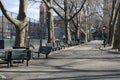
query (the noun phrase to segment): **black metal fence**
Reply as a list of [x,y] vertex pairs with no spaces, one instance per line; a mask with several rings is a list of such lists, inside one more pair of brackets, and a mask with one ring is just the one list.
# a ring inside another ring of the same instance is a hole
[[[3,39],[10,38],[14,38],[15,36],[15,28],[13,24],[6,19],[3,15],[3,13],[0,17],[0,38]],[[32,38],[36,39],[40,38],[40,31],[39,33],[40,30],[39,21],[31,18],[27,18],[28,20],[28,36]],[[17,17],[17,14],[16,14],[12,12],[8,12],[9,14],[15,18]]]
[[[32,44],[33,45],[38,46],[42,44],[42,45],[46,45],[45,44],[47,41],[48,35],[47,31],[48,27],[47,26],[47,22],[43,24],[45,25],[43,26],[41,26],[39,21],[32,18],[27,17],[28,25],[28,36],[27,41],[28,41],[26,45],[28,46]],[[15,40],[15,36],[16,32],[15,33],[16,29],[15,31],[15,26],[5,18],[5,15],[4,17],[1,11],[0,14],[0,40],[4,40],[5,48],[8,48],[14,45]],[[64,27],[64,22],[62,20],[58,20],[58,17],[56,17],[54,18],[55,28],[54,27],[55,34],[55,38],[58,39],[62,39],[63,37],[64,34],[65,36]],[[12,16],[12,17],[17,18],[17,14],[9,11],[7,13]]]
[[[14,45],[15,34],[16,32],[15,33],[16,29],[15,31],[15,26],[10,22],[3,16],[2,12],[0,12],[0,40],[4,40],[5,45],[5,49],[7,46],[7,48]],[[28,44],[38,45],[40,41],[39,41],[41,33],[40,32],[40,28],[39,23],[40,25],[39,21],[28,17],[27,20],[28,18],[28,42],[29,40]],[[17,18],[17,14],[12,12],[8,12],[10,11],[6,12],[13,17],[16,18]]]

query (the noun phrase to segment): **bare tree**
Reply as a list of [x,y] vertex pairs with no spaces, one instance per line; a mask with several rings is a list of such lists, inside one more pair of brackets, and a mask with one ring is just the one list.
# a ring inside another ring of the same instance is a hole
[[16,30],[15,45],[13,46],[16,46],[25,47],[26,45],[27,29],[27,25],[28,26],[26,15],[27,7],[28,0],[19,0],[19,10],[18,14],[17,19],[14,18],[8,14],[6,9],[2,2],[2,0],[0,0],[0,6],[1,10],[6,18],[12,23],[15,25]]
[[[65,31],[66,39],[67,41],[71,41],[71,37],[70,28],[69,22],[80,12],[84,5],[86,1],[87,0],[83,0],[83,2],[81,6],[81,7],[78,8],[77,12],[72,15],[69,14],[69,10],[70,12],[68,5],[69,7],[69,2],[71,1],[65,0],[64,1],[64,5],[62,5],[62,6],[57,3],[56,0],[53,0],[58,7],[61,8],[62,11],[63,9],[64,15],[65,16],[61,15],[54,7],[54,11],[64,20],[65,26]],[[62,7],[63,6],[65,7]],[[71,9],[72,9],[72,8],[71,7]]]
[[[82,33],[83,33],[85,37],[84,36],[85,42],[88,42],[90,39],[92,34],[91,31],[91,26],[95,24],[96,23],[95,20],[99,20],[99,17],[96,15],[98,15],[98,11],[97,11],[96,7],[100,6],[96,4],[97,2],[93,0],[90,0],[86,1],[85,5],[82,10],[80,16],[81,16],[81,20],[80,23],[81,27],[80,28],[82,29],[80,29]],[[99,25],[98,23],[97,25]]]
[[[71,25],[71,32],[72,32],[74,36],[76,41],[79,41],[80,39],[80,25],[81,23],[80,16],[81,18],[80,13],[79,13],[72,19],[73,27]],[[69,5],[70,15],[71,16],[75,13],[76,13],[78,9],[80,6],[78,5],[82,2],[81,1],[75,0],[71,0],[71,4]],[[72,28],[73,28],[73,29],[72,30]]]

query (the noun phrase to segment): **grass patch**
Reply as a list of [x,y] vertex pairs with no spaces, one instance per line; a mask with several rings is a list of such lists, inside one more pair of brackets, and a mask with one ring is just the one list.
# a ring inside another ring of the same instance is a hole
[[0,62],[3,61],[0,57]]
[[0,74],[0,80],[2,80],[2,76]]

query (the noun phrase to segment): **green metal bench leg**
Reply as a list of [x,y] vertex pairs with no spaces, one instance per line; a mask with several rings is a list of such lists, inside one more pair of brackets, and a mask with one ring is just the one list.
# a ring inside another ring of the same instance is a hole
[[10,62],[8,60],[7,67],[10,68]]
[[46,59],[48,59],[48,54],[46,54]]
[[38,51],[38,58],[40,58],[40,53]]
[[26,66],[28,66],[28,61],[30,60],[26,60]]

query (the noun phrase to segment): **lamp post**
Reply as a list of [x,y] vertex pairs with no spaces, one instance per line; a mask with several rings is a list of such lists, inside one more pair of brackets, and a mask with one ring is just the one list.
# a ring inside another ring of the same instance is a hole
[[4,18],[3,20],[3,13],[2,15],[2,37],[1,35],[2,39],[1,41],[0,39],[0,49],[4,49],[4,45],[3,34],[3,26],[4,20],[3,22]]
[[46,34],[45,32],[46,35],[46,39],[48,43],[48,10],[46,6],[46,19],[45,23],[46,29]]
[[2,41],[3,39],[3,28],[4,24],[3,26],[4,22],[4,18],[2,13]]
[[31,46],[30,45],[30,37],[28,35],[27,40],[27,47]]

